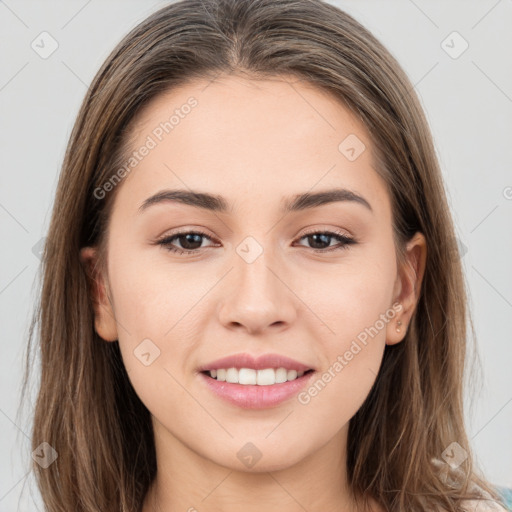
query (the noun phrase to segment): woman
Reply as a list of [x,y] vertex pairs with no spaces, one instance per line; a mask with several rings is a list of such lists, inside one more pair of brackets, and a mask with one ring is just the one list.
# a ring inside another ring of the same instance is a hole
[[363,27],[340,9],[317,0],[188,0],[163,7],[131,31],[105,61],[89,89],[72,132],[59,183],[45,254],[40,310],[42,375],[34,422],[33,447],[49,446],[59,455],[46,465],[33,464],[47,510],[65,511],[283,510],[403,511],[499,509],[496,492],[475,469],[464,425],[462,390],[466,334],[466,298],[454,231],[429,129],[411,83],[389,52]]

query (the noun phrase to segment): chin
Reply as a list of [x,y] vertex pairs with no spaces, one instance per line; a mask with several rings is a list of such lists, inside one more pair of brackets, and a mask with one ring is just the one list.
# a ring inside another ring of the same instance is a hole
[[217,451],[214,457],[209,459],[213,462],[232,470],[247,473],[259,473],[279,471],[289,468],[294,465],[299,463],[303,458],[295,451],[292,456],[287,450],[280,450],[273,447],[262,447],[263,441],[258,444],[249,442],[243,444],[241,448],[237,448],[234,459],[231,452],[222,454],[223,456],[219,458],[219,454]]

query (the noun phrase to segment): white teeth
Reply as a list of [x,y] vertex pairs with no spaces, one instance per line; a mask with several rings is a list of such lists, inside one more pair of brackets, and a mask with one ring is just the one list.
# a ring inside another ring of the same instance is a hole
[[257,371],[252,369],[244,368],[243,368],[239,370],[239,382],[240,384],[251,385],[255,385],[257,382]]
[[287,370],[284,368],[278,368],[275,373],[275,377],[276,383],[282,383],[287,381]]
[[261,386],[270,385],[272,385],[276,383],[276,373],[274,369],[270,368],[268,369],[261,369],[257,371],[257,384]]
[[237,369],[235,368],[228,368],[226,372],[226,382],[233,383],[238,383],[239,379],[239,373]]
[[233,367],[226,369],[209,370],[209,375],[219,381],[225,381],[229,383],[238,383],[244,385],[258,385],[262,386],[291,381],[303,376],[305,371],[288,370],[282,367],[275,369],[271,368],[258,370],[247,368],[238,369]]
[[295,380],[297,377],[297,371],[295,370],[288,370],[287,375],[287,380]]

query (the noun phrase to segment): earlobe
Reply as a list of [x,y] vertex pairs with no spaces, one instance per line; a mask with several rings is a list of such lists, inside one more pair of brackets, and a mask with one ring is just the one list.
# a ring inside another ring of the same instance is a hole
[[405,262],[400,266],[395,284],[395,295],[392,302],[399,302],[402,307],[392,322],[388,323],[387,332],[386,343],[392,345],[401,342],[405,336],[407,329],[416,307],[420,296],[421,286],[425,270],[426,264],[427,249],[426,240],[422,233],[417,232],[406,245],[405,256]]
[[108,283],[104,275],[99,270],[97,249],[94,247],[85,247],[80,250],[80,259],[86,272],[89,286],[89,297],[93,304],[95,317],[95,330],[102,339],[106,341],[116,341],[118,338],[117,328],[114,313],[109,294]]

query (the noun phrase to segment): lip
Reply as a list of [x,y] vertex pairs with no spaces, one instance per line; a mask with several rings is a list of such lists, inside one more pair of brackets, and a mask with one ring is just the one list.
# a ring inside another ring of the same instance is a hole
[[292,381],[270,385],[263,386],[259,385],[245,385],[230,383],[223,381],[218,381],[205,373],[198,373],[199,377],[203,381],[210,391],[229,403],[243,409],[265,409],[277,406],[298,394],[302,388],[306,386],[317,372],[311,371]]
[[238,368],[248,368],[257,370],[271,368],[278,368],[282,367],[288,370],[305,371],[315,369],[310,366],[306,365],[283,355],[269,353],[261,355],[256,358],[247,353],[239,353],[213,361],[199,368],[200,372],[219,369]]

